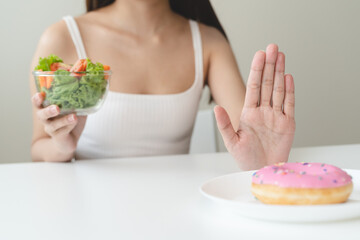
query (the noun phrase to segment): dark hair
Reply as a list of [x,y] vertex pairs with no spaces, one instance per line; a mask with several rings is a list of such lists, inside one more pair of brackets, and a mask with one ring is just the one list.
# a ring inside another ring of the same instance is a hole
[[[206,25],[214,27],[220,31],[224,36],[227,40],[227,36],[216,15],[209,0],[169,0],[170,6],[173,11],[178,14],[188,19],[192,19],[202,23]],[[107,6],[116,1],[114,0],[86,0],[86,7],[88,12]]]

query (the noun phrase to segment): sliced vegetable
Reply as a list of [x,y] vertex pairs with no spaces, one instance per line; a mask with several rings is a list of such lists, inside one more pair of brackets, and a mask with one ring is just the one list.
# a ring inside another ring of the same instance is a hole
[[46,88],[49,89],[50,88],[53,81],[53,76],[46,76]]
[[51,71],[55,71],[60,69],[70,71],[71,67],[72,66],[61,62],[54,62],[56,63],[52,63],[50,67]]
[[[108,65],[103,65],[104,71],[109,71],[110,70],[110,66]],[[109,77],[110,76],[106,75],[104,77],[107,81]]]
[[44,88],[42,87],[46,87],[46,77],[44,76],[38,76],[39,83],[40,89],[41,90]]
[[70,72],[82,72],[87,70],[87,59],[79,59],[72,67],[70,70]]

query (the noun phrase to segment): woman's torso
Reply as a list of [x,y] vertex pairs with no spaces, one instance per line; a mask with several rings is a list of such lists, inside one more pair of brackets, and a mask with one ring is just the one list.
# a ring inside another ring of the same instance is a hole
[[[85,26],[80,22],[80,34],[84,40],[84,47],[88,57],[95,61],[102,62],[111,66],[114,73],[111,80],[110,91],[103,106],[97,113],[89,115],[83,132],[80,138],[76,154],[77,158],[97,158],[120,157],[173,154],[188,153],[191,134],[203,85],[203,57],[200,33],[197,23],[193,22],[183,29],[179,28],[178,36],[162,36],[146,41],[139,39],[128,33],[111,34],[109,29],[98,30],[97,37],[91,38],[91,31],[95,30]],[[94,28],[100,27],[95,24]]]
[[[191,86],[194,80],[195,68],[193,44],[191,32],[188,20],[180,16],[175,17],[174,23],[167,24],[162,29],[151,35],[142,35],[122,26],[114,26],[108,23],[112,19],[106,17],[106,12],[91,12],[76,18],[76,22],[80,30],[87,56],[95,61],[101,62],[111,66],[113,73],[110,89],[115,92],[142,94],[167,94],[183,92]],[[207,69],[207,53],[205,50],[204,55],[204,69]],[[73,47],[71,52],[76,53]]]

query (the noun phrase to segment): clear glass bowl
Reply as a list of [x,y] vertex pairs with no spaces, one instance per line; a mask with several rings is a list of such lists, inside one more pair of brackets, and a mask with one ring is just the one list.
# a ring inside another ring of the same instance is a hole
[[110,78],[111,78],[111,71],[105,71],[97,73],[98,74],[83,72],[75,72],[71,73],[64,70],[55,72],[47,71],[33,71],[33,74],[38,93],[39,91],[44,95],[45,99],[43,103],[43,107],[55,104],[60,108],[60,114],[62,115],[71,113],[75,113],[78,115],[87,115],[95,112],[100,109],[101,106],[104,101],[108,91]]

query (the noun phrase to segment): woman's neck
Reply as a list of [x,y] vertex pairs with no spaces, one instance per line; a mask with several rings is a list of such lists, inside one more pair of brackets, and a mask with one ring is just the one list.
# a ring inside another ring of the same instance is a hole
[[122,29],[133,33],[139,35],[155,35],[163,28],[167,25],[175,18],[175,14],[171,10],[168,0],[116,0],[113,4],[108,7],[108,12],[111,19],[111,23],[117,27]]

